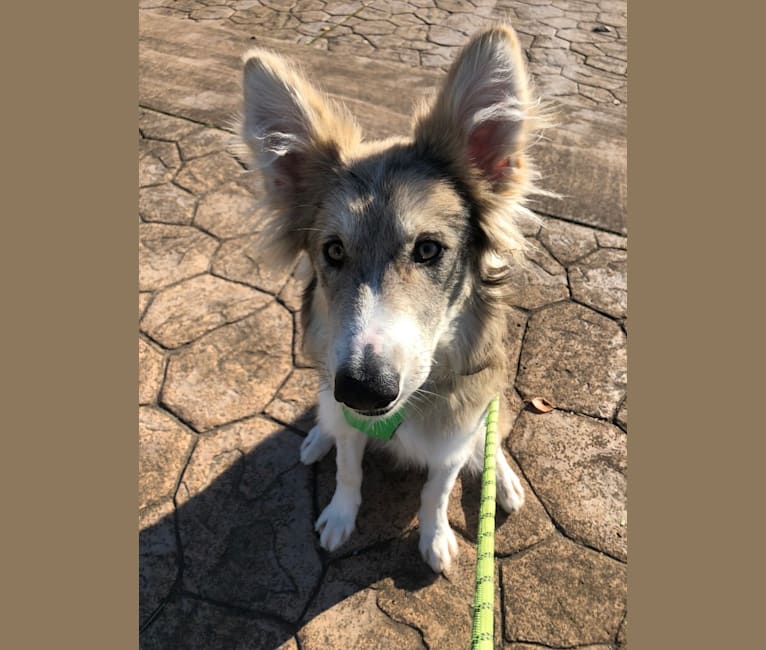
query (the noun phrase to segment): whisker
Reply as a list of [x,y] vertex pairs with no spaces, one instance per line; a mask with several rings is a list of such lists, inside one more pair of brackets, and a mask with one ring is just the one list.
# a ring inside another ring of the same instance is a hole
[[408,408],[415,412],[419,416],[423,416],[424,414],[422,410],[419,407],[417,400],[412,400],[413,394],[408,402]]
[[435,392],[429,391],[425,389],[421,388],[420,388],[416,390],[414,394],[418,394],[418,393],[432,396],[437,397],[444,400],[448,402],[449,401],[445,396]]

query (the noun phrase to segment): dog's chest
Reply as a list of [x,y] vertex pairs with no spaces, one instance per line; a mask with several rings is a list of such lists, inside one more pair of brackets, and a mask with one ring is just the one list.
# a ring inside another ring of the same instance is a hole
[[[401,424],[390,441],[382,443],[383,447],[403,463],[414,464],[423,467],[450,466],[456,464],[462,466],[471,454],[476,442],[476,436],[481,434],[481,427],[469,427],[465,430],[435,430],[423,421],[416,419],[408,419]],[[480,412],[476,419],[481,420]]]

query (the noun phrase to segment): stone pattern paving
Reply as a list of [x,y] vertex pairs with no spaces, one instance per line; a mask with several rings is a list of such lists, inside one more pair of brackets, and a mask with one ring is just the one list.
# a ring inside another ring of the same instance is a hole
[[[468,648],[479,483],[459,480],[450,502],[450,519],[461,540],[461,558],[450,578],[434,576],[418,556],[416,510],[423,477],[391,469],[377,457],[366,459],[364,494],[358,528],[345,547],[330,555],[320,549],[311,526],[335,488],[333,455],[311,469],[298,463],[299,444],[312,422],[318,378],[300,353],[299,280],[289,273],[274,275],[262,266],[252,245],[258,183],[223,151],[229,134],[185,120],[144,109],[140,111],[139,279],[141,607],[141,646],[147,648],[389,648]],[[529,501],[517,516],[497,515],[498,629],[506,648],[549,647],[624,648],[626,559],[626,238],[551,218],[526,230],[534,248],[530,267],[517,277],[520,289],[511,321],[511,356],[518,361],[518,374],[507,395],[516,418],[506,447],[511,463],[523,478]],[[524,399],[543,394],[560,408],[542,416],[524,408]]]
[[387,60],[446,71],[458,50],[475,30],[499,19],[510,20],[517,30],[528,57],[533,78],[544,96],[580,106],[612,110],[625,114],[627,101],[627,0],[364,0],[355,2],[340,0],[139,0],[141,9],[202,22],[221,24],[319,49]]
[[[345,546],[330,555],[319,547],[312,523],[330,499],[336,482],[333,453],[310,469],[297,461],[300,442],[313,423],[318,378],[300,349],[301,333],[297,312],[302,284],[297,271],[274,274],[264,267],[252,242],[260,187],[225,150],[231,134],[186,119],[142,108],[139,112],[139,385],[140,643],[142,648],[468,648],[479,489],[478,480],[459,480],[450,499],[449,516],[462,552],[450,576],[435,576],[417,553],[417,507],[423,476],[390,468],[381,457],[366,457],[362,505],[355,532]],[[515,305],[509,324],[509,354],[518,364],[506,394],[513,416],[504,451],[527,491],[527,504],[512,517],[498,511],[496,641],[504,649],[560,648],[627,649],[627,491],[626,286],[627,240],[624,236],[546,216],[542,225],[523,226],[532,246],[529,267],[517,271]],[[239,11],[265,17],[306,11],[308,3],[256,0],[228,4],[170,3],[193,19],[231,21]],[[465,2],[410,1],[410,14],[430,7],[458,15]],[[513,8],[541,6],[588,13],[587,2],[553,2],[506,3]],[[536,414],[525,407],[525,399],[543,395],[558,407],[548,414]],[[171,11],[160,2],[143,2],[146,11]],[[601,2],[600,9],[618,12],[613,3]],[[307,37],[291,26],[291,39]],[[485,9],[494,16],[503,3]]]

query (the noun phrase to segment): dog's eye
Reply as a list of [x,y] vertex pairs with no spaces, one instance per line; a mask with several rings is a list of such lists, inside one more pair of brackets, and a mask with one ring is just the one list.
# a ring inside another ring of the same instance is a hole
[[414,253],[414,258],[417,263],[425,263],[434,261],[441,255],[443,248],[440,243],[430,240],[424,240],[416,243]]
[[339,266],[344,261],[345,253],[342,243],[336,239],[325,244],[324,249],[324,255],[328,263],[333,266]]

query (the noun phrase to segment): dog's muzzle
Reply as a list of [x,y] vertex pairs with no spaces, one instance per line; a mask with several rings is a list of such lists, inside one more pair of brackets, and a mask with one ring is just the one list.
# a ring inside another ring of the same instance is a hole
[[341,366],[336,373],[335,378],[334,396],[336,400],[357,411],[367,415],[379,415],[385,413],[390,405],[396,400],[399,394],[399,374],[378,355],[373,352],[372,346],[368,345],[365,348],[361,363],[351,363]]

